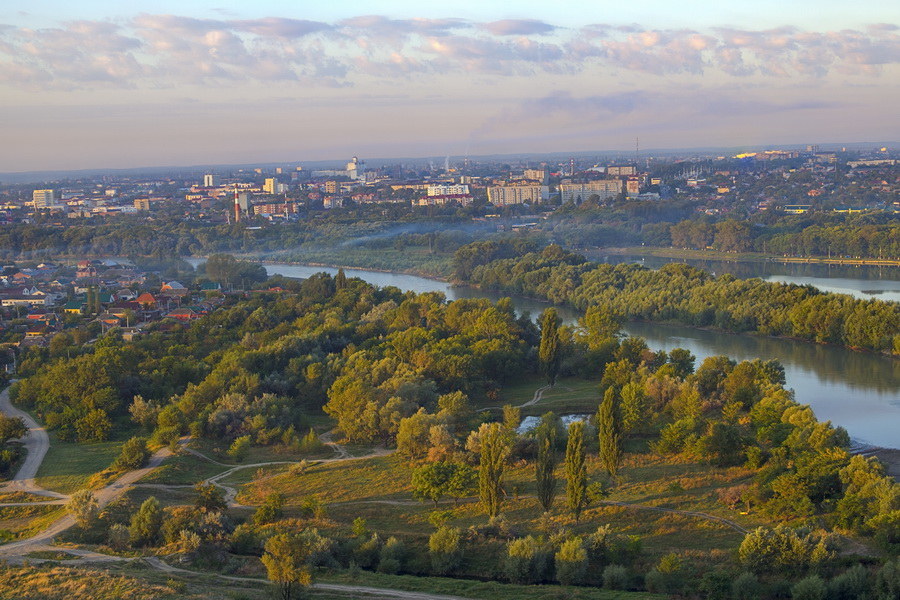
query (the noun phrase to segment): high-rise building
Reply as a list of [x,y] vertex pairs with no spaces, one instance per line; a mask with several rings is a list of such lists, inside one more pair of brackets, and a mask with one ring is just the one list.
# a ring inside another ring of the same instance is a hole
[[464,184],[434,184],[432,185],[428,185],[427,190],[427,196],[433,196],[462,195],[470,193],[469,186]]
[[488,187],[488,199],[494,206],[503,206],[517,204],[532,204],[541,202],[543,195],[542,191],[547,186],[531,186],[512,185],[506,186]]
[[35,209],[44,209],[54,207],[56,206],[54,190],[51,189],[33,190],[33,201]]
[[203,186],[209,188],[217,187],[218,183],[218,177],[214,174],[205,174],[203,181]]
[[613,179],[609,180],[600,180],[587,183],[561,184],[559,188],[562,203],[574,202],[576,204],[580,204],[588,199],[591,195],[596,195],[602,200],[608,199],[618,196],[623,190],[623,182],[619,179]]
[[540,168],[542,169],[524,169],[524,178],[528,180],[539,181],[542,185],[546,185],[549,181],[549,173],[547,169]]

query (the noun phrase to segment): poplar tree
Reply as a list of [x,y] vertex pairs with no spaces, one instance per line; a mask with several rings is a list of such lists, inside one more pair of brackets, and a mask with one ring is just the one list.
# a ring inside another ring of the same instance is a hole
[[347,278],[343,269],[344,268],[339,268],[334,280],[336,290],[341,290],[347,288]]
[[541,338],[539,348],[539,361],[547,377],[549,385],[553,386],[555,384],[559,371],[561,359],[560,352],[559,321],[556,309],[551,307],[545,310],[542,315],[540,320]]
[[542,421],[537,430],[537,460],[535,465],[537,494],[538,499],[545,512],[550,511],[554,502],[556,492],[557,482],[554,473],[557,459],[555,446],[556,444],[557,430],[553,413],[547,413],[542,417]]
[[566,449],[565,462],[567,505],[574,514],[577,522],[580,518],[581,512],[589,504],[584,437],[584,421],[575,421],[570,424],[568,430],[568,440]]
[[502,482],[505,467],[505,462],[509,453],[509,436],[500,423],[490,423],[485,426],[481,441],[481,448],[479,478],[479,493],[480,499],[490,518],[496,517],[499,513],[502,502],[503,491]]
[[617,476],[623,453],[622,444],[622,428],[615,388],[611,387],[606,390],[598,412],[597,419],[599,434],[600,459],[602,464],[611,477]]

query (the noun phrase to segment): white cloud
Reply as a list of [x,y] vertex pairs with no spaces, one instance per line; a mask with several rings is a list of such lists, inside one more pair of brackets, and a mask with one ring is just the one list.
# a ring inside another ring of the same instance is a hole
[[649,29],[634,25],[591,24],[579,29],[563,29],[539,20],[515,19],[480,23],[459,19],[392,19],[377,15],[359,16],[334,23],[273,17],[258,19],[201,19],[171,15],[142,14],[123,24],[100,21],[76,21],[40,31],[0,25],[0,75],[7,85],[25,89],[117,87],[159,88],[194,83],[229,85],[234,82],[293,81],[308,85],[355,85],[363,76],[389,81],[393,78],[459,74],[522,77],[536,74],[615,73],[733,77],[822,78],[833,74],[877,77],[886,66],[900,63],[900,37],[896,25],[874,24],[864,29],[817,32],[788,27],[765,30],[726,28],[699,31],[686,29]]

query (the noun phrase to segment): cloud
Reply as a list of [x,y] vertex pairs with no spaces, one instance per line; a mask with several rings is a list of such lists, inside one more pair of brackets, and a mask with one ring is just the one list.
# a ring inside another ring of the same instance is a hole
[[900,29],[890,24],[874,24],[861,30],[805,31],[792,26],[763,30],[721,27],[707,30],[645,28],[639,25],[589,24],[577,29],[562,28],[538,20],[512,19],[480,23],[463,19],[394,19],[379,15],[363,15],[332,23],[274,17],[256,19],[194,18],[176,15],[144,13],[126,22],[74,20],[58,27],[35,30],[19,27],[0,27],[0,75],[8,85],[26,89],[60,89],[102,87],[160,88],[192,83],[207,85],[279,81],[328,86],[346,86],[374,78],[389,82],[398,77],[463,75],[491,75],[493,81],[539,74],[668,75],[821,79],[832,75],[866,77],[879,76],[886,67],[900,63]]
[[494,35],[500,36],[515,35],[530,35],[547,34],[557,30],[555,26],[541,21],[526,19],[506,19],[483,24],[482,27]]

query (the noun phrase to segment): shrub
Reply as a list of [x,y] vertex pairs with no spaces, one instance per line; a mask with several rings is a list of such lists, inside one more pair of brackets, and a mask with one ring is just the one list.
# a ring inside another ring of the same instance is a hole
[[251,445],[251,439],[249,435],[247,435],[236,438],[229,448],[227,455],[236,462],[243,462],[246,458],[249,452]]
[[379,560],[378,571],[383,573],[392,574],[397,574],[402,570],[406,557],[407,551],[403,542],[397,538],[393,536],[389,538],[381,549]]
[[504,562],[504,573],[511,582],[521,584],[534,583],[546,580],[550,566],[550,555],[545,548],[542,540],[531,536],[512,540],[507,545],[507,556]]
[[791,589],[791,596],[793,600],[825,600],[827,592],[827,585],[816,575],[811,575],[799,581]]
[[833,579],[828,584],[828,596],[829,600],[859,600],[867,597],[870,587],[867,569],[860,564],[857,564]]
[[762,591],[761,586],[756,576],[752,573],[744,572],[734,580],[731,587],[732,597],[735,600],[757,600],[760,596]]
[[442,526],[429,537],[429,549],[433,573],[437,575],[446,575],[454,571],[460,564],[462,559],[461,544],[461,532],[458,528]]
[[558,581],[564,585],[575,585],[584,583],[586,578],[587,572],[588,560],[587,553],[580,538],[571,538],[563,543],[555,555],[556,572]]
[[628,574],[626,568],[620,565],[607,565],[603,571],[602,580],[603,578],[603,586],[608,589],[615,590],[625,590],[628,586]]
[[113,464],[113,468],[123,471],[138,469],[144,466],[150,456],[150,452],[147,446],[147,442],[146,438],[140,437],[133,437],[123,444],[120,454]]

